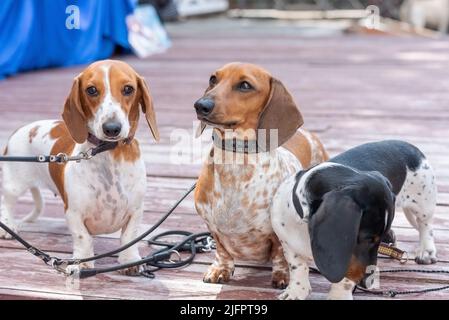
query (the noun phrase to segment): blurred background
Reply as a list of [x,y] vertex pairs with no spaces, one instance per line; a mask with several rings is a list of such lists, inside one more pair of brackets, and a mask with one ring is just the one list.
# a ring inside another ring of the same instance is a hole
[[[276,25],[294,25],[295,32],[310,36],[318,36],[349,32],[357,33],[412,34],[428,37],[435,37],[447,33],[449,20],[449,1],[444,0],[253,0],[95,0],[2,0],[0,7],[0,79],[18,72],[42,68],[83,64],[109,57],[117,53],[133,53],[142,58],[162,52],[171,46],[166,30],[180,25],[182,29],[187,21],[207,20],[212,24],[220,23],[223,29],[251,25],[270,20]],[[203,21],[200,25],[205,27],[209,24]]]

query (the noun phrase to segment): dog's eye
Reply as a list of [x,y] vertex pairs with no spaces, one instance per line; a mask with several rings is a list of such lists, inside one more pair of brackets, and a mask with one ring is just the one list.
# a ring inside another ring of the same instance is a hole
[[238,89],[242,91],[247,91],[252,89],[253,88],[248,82],[244,81],[242,82],[238,85]]
[[96,87],[92,86],[90,86],[86,89],[86,93],[90,96],[94,97],[98,95],[98,91]]
[[216,76],[212,75],[209,80],[209,85],[212,86],[216,84],[217,82],[217,78]]
[[127,96],[131,95],[134,91],[134,88],[132,86],[126,85],[123,90],[123,95]]

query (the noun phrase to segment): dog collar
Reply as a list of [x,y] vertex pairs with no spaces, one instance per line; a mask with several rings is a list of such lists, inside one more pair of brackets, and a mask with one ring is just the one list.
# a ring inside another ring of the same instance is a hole
[[233,138],[234,139],[222,139],[214,130],[213,132],[212,139],[215,146],[221,149],[226,151],[230,151],[236,153],[241,153],[250,154],[259,153],[257,140],[245,140]]
[[[102,146],[103,151],[112,150],[116,148],[119,144],[119,142],[117,141],[105,141],[100,139],[94,135],[90,133],[88,135],[87,141],[94,145],[94,146],[98,147]],[[121,143],[126,144],[130,144],[133,138],[129,137],[121,141]]]

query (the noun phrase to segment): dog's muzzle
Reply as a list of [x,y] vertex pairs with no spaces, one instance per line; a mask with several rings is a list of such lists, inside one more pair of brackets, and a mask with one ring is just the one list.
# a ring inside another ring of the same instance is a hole
[[214,101],[212,99],[203,97],[204,98],[201,98],[195,102],[194,107],[198,115],[205,116],[209,115],[212,111],[214,109],[215,105]]

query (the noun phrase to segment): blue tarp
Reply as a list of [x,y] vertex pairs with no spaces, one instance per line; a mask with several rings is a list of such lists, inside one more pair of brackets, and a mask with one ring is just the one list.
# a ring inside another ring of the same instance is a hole
[[[117,45],[129,50],[128,38],[125,17],[134,11],[137,0],[0,0],[0,78],[22,71],[46,67],[65,66],[88,63],[100,59],[110,57]],[[71,5],[79,7],[79,29],[68,29],[66,25],[67,19],[71,22],[70,15],[73,11],[66,12],[66,8]]]

